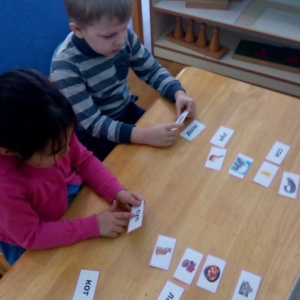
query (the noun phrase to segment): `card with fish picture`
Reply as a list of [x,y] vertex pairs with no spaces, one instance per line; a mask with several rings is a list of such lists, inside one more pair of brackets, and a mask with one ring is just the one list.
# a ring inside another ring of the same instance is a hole
[[287,172],[283,172],[282,178],[278,194],[289,198],[295,199],[297,198],[298,190],[300,179],[300,175],[298,174]]
[[279,167],[275,165],[265,161],[260,167],[253,180],[256,183],[268,188],[273,180],[278,171]]
[[223,149],[215,147],[211,147],[211,149],[207,158],[205,165],[205,167],[216,170],[220,171],[222,167],[227,151],[226,149]]
[[249,170],[254,160],[252,160],[254,159],[243,154],[239,153],[231,166],[228,172],[229,174],[239,178],[242,179],[243,179]]

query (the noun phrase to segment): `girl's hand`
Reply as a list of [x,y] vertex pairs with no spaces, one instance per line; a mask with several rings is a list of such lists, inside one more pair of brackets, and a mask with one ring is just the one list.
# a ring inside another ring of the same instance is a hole
[[133,191],[121,190],[115,197],[118,203],[118,206],[123,209],[129,211],[131,210],[131,206],[138,206],[140,205],[143,198],[138,192]]

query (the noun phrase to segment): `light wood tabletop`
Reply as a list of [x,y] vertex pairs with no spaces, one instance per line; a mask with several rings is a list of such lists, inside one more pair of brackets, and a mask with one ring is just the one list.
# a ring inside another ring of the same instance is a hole
[[[241,272],[245,270],[262,277],[257,299],[281,300],[286,298],[299,272],[300,264],[300,194],[295,200],[278,195],[283,171],[300,174],[300,101],[292,97],[188,66],[178,75],[187,93],[197,101],[196,119],[207,126],[194,140],[188,141],[179,135],[173,147],[163,149],[137,145],[120,145],[105,159],[105,164],[128,189],[139,191],[145,198],[145,209],[142,227],[130,234],[125,233],[115,239],[94,238],[68,247],[39,251],[27,251],[0,281],[0,299],[72,299],[81,269],[100,270],[94,299],[156,299],[168,279],[185,289],[182,299],[231,299]],[[290,149],[270,187],[266,188],[253,182],[253,178],[276,140],[289,145]],[[211,147],[210,140],[221,125],[236,130],[226,146],[227,153],[221,172],[205,168],[205,163]],[[207,256],[211,255],[227,261],[216,295],[195,286]],[[88,188],[84,187],[64,218],[72,218],[86,216],[107,208],[108,204]],[[177,239],[169,270],[165,271],[148,266],[158,235],[164,235]],[[204,256],[190,286],[173,278],[174,273],[186,248],[201,252]],[[173,122],[175,117],[175,106],[160,97],[140,120],[138,126],[145,126]],[[254,161],[243,181],[227,173],[238,153],[252,157]],[[193,120],[185,120],[185,127]]]

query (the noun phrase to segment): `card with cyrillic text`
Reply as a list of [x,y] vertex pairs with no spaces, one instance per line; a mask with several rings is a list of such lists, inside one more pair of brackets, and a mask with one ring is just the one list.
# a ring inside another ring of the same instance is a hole
[[159,235],[157,239],[156,245],[155,245],[150,262],[150,266],[165,270],[168,270],[170,265],[171,261],[174,251],[176,243],[176,239],[174,238],[161,235]]
[[254,182],[259,184],[267,188],[269,187],[275,176],[276,175],[279,168],[278,166],[265,161],[260,167],[253,180]]
[[211,255],[208,255],[201,272],[196,285],[201,288],[213,293],[216,293],[219,284],[224,271],[225,265],[226,265],[226,261]]
[[232,300],[255,300],[258,292],[261,280],[261,276],[256,275],[246,271],[242,270],[232,298]]
[[280,165],[286,156],[290,148],[290,146],[282,143],[278,141],[275,142],[275,143],[268,154],[266,158],[267,160],[276,164]]
[[253,162],[253,158],[252,158],[240,153],[237,156],[230,168],[228,172],[229,174],[239,178],[242,179],[243,179],[249,170]]
[[207,158],[205,165],[205,167],[216,170],[220,171],[222,167],[227,151],[226,149],[216,148],[218,147],[212,147]]
[[210,141],[211,144],[224,148],[227,143],[232,136],[234,132],[234,130],[229,128],[223,127],[225,126],[220,126],[216,133],[215,133],[213,137]]
[[206,128],[206,125],[203,124],[197,120],[195,120],[187,126],[180,134],[180,136],[188,140],[188,141],[192,141],[198,134]]
[[84,299],[88,300],[92,300],[94,298],[94,294],[96,289],[98,279],[100,272],[98,271],[90,270],[86,270],[82,269],[80,272],[79,278],[76,287],[73,297],[73,300],[82,300]]
[[298,190],[300,179],[300,175],[298,174],[287,172],[283,172],[282,178],[279,190],[279,194],[286,197],[290,198],[295,199],[297,198]]
[[192,249],[188,248],[187,248],[180,261],[175,272],[173,277],[185,283],[190,285],[196,273],[201,261],[203,257],[203,254]]
[[[179,124],[183,123],[189,112],[188,111],[184,111],[177,119],[175,123],[178,124]],[[177,128],[172,128],[174,129],[170,129],[173,131],[177,130]]]
[[135,214],[135,216],[131,218],[130,219],[128,226],[128,233],[131,232],[136,229],[142,226],[142,223],[144,211],[144,200],[142,200],[140,206],[132,206],[131,211],[131,212]]
[[165,300],[169,299],[176,300],[180,300],[185,290],[184,288],[175,284],[170,281],[167,281],[164,287],[158,297],[157,300]]

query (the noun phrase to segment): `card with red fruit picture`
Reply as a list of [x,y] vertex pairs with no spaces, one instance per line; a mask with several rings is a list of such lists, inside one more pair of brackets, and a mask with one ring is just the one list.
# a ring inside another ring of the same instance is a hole
[[208,168],[220,171],[222,167],[227,151],[226,149],[223,149],[215,147],[211,147],[211,149],[207,158],[205,165],[206,168]]

